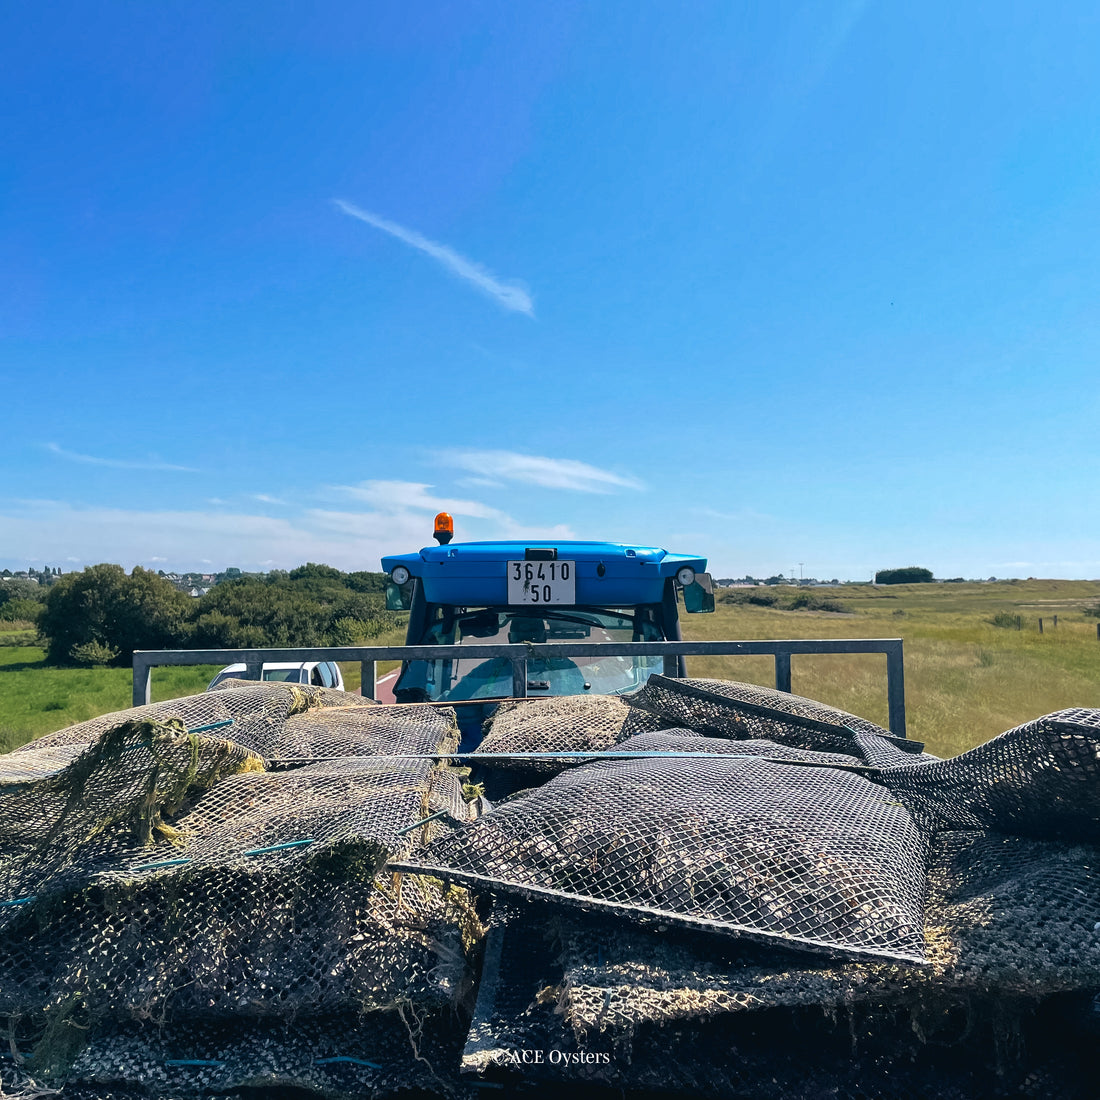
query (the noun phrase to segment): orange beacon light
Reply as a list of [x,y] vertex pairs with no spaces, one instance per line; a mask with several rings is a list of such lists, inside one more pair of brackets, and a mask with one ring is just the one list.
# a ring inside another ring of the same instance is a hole
[[434,537],[440,545],[446,545],[452,540],[454,533],[454,524],[453,517],[448,512],[441,512],[435,517],[434,526]]

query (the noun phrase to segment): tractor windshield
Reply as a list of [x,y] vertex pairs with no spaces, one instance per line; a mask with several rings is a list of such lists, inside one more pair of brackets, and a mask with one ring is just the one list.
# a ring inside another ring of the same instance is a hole
[[[471,609],[436,607],[433,621],[417,644],[430,645],[571,642],[660,641],[663,637],[657,618],[659,609],[646,606],[627,610],[574,608],[497,608]],[[527,664],[527,696],[587,694],[618,694],[641,686],[653,672],[663,671],[662,657],[601,656],[597,657],[561,657],[530,659]],[[394,687],[398,701],[483,699],[509,697],[513,694],[512,664],[505,656],[486,659],[464,659],[410,662]]]

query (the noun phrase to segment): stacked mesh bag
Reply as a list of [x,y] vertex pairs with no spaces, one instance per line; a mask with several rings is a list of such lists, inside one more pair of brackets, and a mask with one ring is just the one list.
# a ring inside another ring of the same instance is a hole
[[[463,1068],[472,1079],[490,1082],[572,1082],[718,1096],[1089,1096],[1095,1084],[1092,1000],[1100,993],[1100,711],[1065,711],[1031,722],[953,760],[938,761],[868,722],[808,700],[748,685],[656,677],[630,704],[667,728],[607,739],[604,760],[539,759],[555,776],[393,866],[428,873],[498,897]],[[514,751],[563,753],[574,747],[558,722],[551,738],[511,739]],[[520,724],[505,710],[504,730],[512,737]]]
[[459,774],[431,760],[458,748],[454,711],[423,706],[383,707],[328,689],[232,682],[228,689],[109,715],[40,739],[0,759],[0,1015],[7,1017],[15,1067],[39,1081],[66,1080],[65,1095],[195,1096],[274,1081],[336,1095],[433,1086],[435,1062],[454,1059],[463,1034],[454,1013],[471,988],[466,956],[478,933],[477,919],[466,893],[435,880],[388,873],[384,865],[469,817]]
[[[453,712],[415,705],[387,709],[324,690],[253,684],[107,717],[43,739],[0,760],[0,970],[0,1009],[29,1065],[0,1067],[4,1075],[71,1064],[65,1095],[192,1097],[277,1084],[325,1096],[450,1095],[472,1082],[559,1091],[562,1085],[712,1097],[1091,1097],[1095,1081],[1092,999],[1100,995],[1100,711],[1066,711],[1031,722],[953,760],[938,761],[870,722],[806,699],[745,684],[655,677],[634,697],[524,700],[499,706],[482,741],[489,776],[524,788],[472,821],[457,772],[415,757],[445,756],[458,746]],[[472,903],[494,905],[477,982],[466,965],[483,932]]]

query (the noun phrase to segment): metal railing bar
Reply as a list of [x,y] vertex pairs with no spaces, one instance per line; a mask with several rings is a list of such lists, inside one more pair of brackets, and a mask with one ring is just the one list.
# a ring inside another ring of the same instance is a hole
[[[373,673],[378,661],[402,661],[456,659],[486,660],[500,657],[512,663],[513,696],[527,697],[527,660],[612,655],[634,657],[646,656],[663,657],[666,671],[680,656],[727,656],[772,655],[775,659],[777,689],[791,692],[791,657],[795,655],[866,654],[882,653],[887,659],[888,724],[895,736],[905,737],[903,642],[900,638],[858,639],[817,639],[627,642],[555,642],[516,644],[502,643],[438,646],[371,646],[135,651],[133,658],[133,706],[151,702],[151,671],[153,667],[204,664],[245,664],[245,677],[259,679],[264,661],[298,662],[321,661],[359,662]],[[373,674],[369,678],[373,698],[375,681]]]

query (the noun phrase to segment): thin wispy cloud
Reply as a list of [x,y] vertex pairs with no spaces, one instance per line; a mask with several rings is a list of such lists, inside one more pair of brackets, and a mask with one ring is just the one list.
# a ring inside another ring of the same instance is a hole
[[285,505],[285,501],[271,495],[263,493],[258,493],[256,494],[252,494],[252,499],[262,503],[277,505]]
[[599,468],[577,460],[530,455],[502,450],[453,450],[442,453],[441,460],[453,467],[458,467],[490,481],[514,481],[549,488],[570,490],[591,493],[608,493],[618,489],[640,490],[645,486],[636,479]]
[[457,479],[456,484],[464,488],[483,489],[487,488],[492,489],[498,489],[503,487],[501,482],[492,478],[480,477],[466,477]]
[[[46,561],[71,563],[118,562],[128,568],[137,564],[184,570],[234,565],[248,571],[293,567],[307,561],[324,562],[345,570],[378,570],[383,554],[407,551],[430,543],[433,511],[448,510],[456,516],[460,541],[539,538],[572,539],[579,536],[568,524],[531,525],[479,502],[434,494],[431,485],[393,480],[368,482],[341,490],[348,503],[344,510],[319,508],[295,509],[293,502],[276,516],[256,505],[195,509],[105,507],[44,500],[0,501],[0,530],[6,535],[0,550],[0,567],[21,568]],[[18,547],[19,558],[8,556]]]
[[435,512],[446,511],[456,515],[482,519],[502,519],[504,514],[496,509],[477,501],[437,496],[429,491],[434,487],[429,484],[400,481],[370,480],[354,486],[332,486],[335,491],[390,514],[411,511]]
[[163,462],[155,458],[139,460],[114,459],[82,454],[64,449],[54,442],[45,444],[45,448],[53,454],[69,461],[110,468],[136,470],[198,473],[197,468]]
[[534,315],[533,301],[525,289],[517,284],[503,282],[479,264],[464,257],[446,245],[431,241],[419,233],[339,199],[333,199],[334,203],[342,212],[386,233],[431,257],[454,275],[468,282],[507,309],[530,316]]

